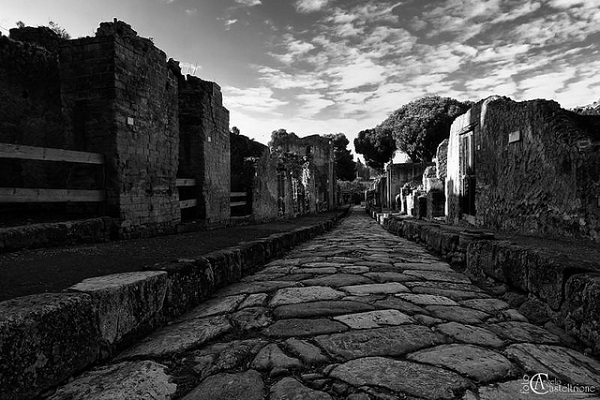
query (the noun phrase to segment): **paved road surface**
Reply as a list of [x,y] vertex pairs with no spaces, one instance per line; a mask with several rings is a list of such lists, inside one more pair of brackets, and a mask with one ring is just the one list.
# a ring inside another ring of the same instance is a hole
[[565,341],[553,333],[532,324],[503,301],[490,297],[466,278],[415,244],[388,233],[361,212],[356,211],[334,230],[299,247],[282,259],[274,261],[261,271],[221,291],[211,300],[127,350],[110,364],[87,373],[60,389],[51,399],[150,399],[172,398],[222,400],[287,399],[317,400],[416,399],[512,400],[517,399],[600,399],[600,363],[564,346]]

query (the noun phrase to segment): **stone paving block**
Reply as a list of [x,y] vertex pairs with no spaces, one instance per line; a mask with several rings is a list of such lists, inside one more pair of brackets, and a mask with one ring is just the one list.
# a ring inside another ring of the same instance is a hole
[[394,266],[400,268],[404,270],[408,270],[431,271],[436,271],[449,272],[453,271],[450,266],[446,263],[442,263],[438,262],[434,263],[424,262],[419,263],[394,263]]
[[274,307],[281,305],[302,303],[306,302],[338,299],[345,296],[345,293],[325,286],[309,286],[311,287],[288,288],[281,289],[277,291],[271,300],[269,306]]
[[229,342],[216,343],[192,352],[190,357],[193,361],[193,369],[202,379],[215,373],[238,368],[240,365],[245,364],[255,356],[264,346],[268,344],[267,340],[256,338],[258,339],[236,340]]
[[309,274],[313,275],[320,274],[332,274],[336,273],[338,269],[333,267],[313,268],[304,268],[296,267],[298,268],[294,268],[293,272],[296,274]]
[[159,270],[116,274],[89,278],[69,288],[69,291],[89,294],[92,300],[95,311],[99,319],[100,331],[103,339],[109,346],[120,342],[127,336],[139,333],[152,328],[160,323],[163,317],[162,310],[167,288],[167,273]]
[[462,305],[470,308],[475,309],[492,314],[499,311],[508,309],[510,306],[505,302],[501,300],[492,298],[490,299],[477,299],[465,300],[460,302]]
[[331,396],[324,392],[311,389],[303,385],[295,379],[287,376],[271,387],[269,399],[272,400],[333,400]]
[[261,293],[268,293],[283,288],[298,286],[298,284],[294,282],[284,281],[270,281],[268,282],[251,282],[237,283],[230,285],[225,288],[218,291],[215,295],[215,297],[224,297],[233,295]]
[[285,344],[290,351],[300,357],[303,362],[307,365],[314,365],[325,364],[329,362],[329,359],[323,354],[319,348],[311,344],[306,341],[293,338],[290,338],[285,341]]
[[242,309],[248,307],[254,307],[267,305],[266,304],[268,297],[269,296],[265,293],[257,293],[255,294],[250,294],[238,307],[238,309]]
[[213,298],[206,301],[191,311],[177,319],[179,320],[188,320],[206,317],[215,315],[228,313],[234,311],[242,302],[246,297],[245,293],[240,295],[235,295],[224,297]]
[[545,373],[560,380],[564,383],[593,386],[600,392],[600,362],[568,348],[558,346],[524,343],[509,346],[505,351],[506,355],[521,365],[530,374],[541,373]]
[[495,348],[504,346],[505,342],[496,335],[490,331],[481,327],[453,322],[437,325],[436,330],[445,334],[458,341],[477,345],[487,347],[495,347]]
[[363,275],[373,280],[378,283],[395,282],[403,282],[410,281],[414,280],[414,277],[398,272],[371,272]]
[[276,319],[324,316],[337,315],[365,311],[371,311],[375,309],[375,307],[371,305],[355,301],[334,300],[332,301],[319,301],[306,303],[285,305],[275,308],[273,312]]
[[379,357],[366,357],[349,361],[334,368],[329,375],[333,378],[341,380],[355,386],[368,386],[383,387],[398,393],[403,393],[420,398],[450,400],[463,390],[470,386],[470,382],[455,373],[437,367]]
[[365,266],[358,265],[354,265],[352,266],[345,266],[341,268],[341,271],[345,273],[356,274],[362,274],[370,271],[369,267]]
[[98,360],[100,356],[100,343],[101,339],[97,316],[94,312],[90,295],[75,293],[63,293],[61,294],[43,294],[20,297],[0,303],[0,399],[15,399],[34,398],[41,392],[65,380]]
[[315,337],[316,342],[331,355],[349,359],[371,356],[399,356],[423,348],[446,343],[447,339],[443,335],[433,332],[429,328],[418,325],[402,325],[399,326],[365,330],[359,330],[320,336]]
[[410,290],[402,284],[395,282],[388,282],[390,283],[372,284],[346,286],[339,288],[345,291],[352,295],[358,295],[381,294],[392,294],[402,292],[407,292]]
[[171,399],[176,392],[177,386],[166,373],[167,366],[151,361],[135,361],[133,362],[126,362],[99,367],[85,373],[71,382],[58,389],[55,394],[51,396],[48,400],[71,400],[75,399],[96,400],[144,400],[148,399],[165,400]]
[[269,309],[262,307],[247,307],[230,315],[229,319],[232,324],[239,329],[244,330],[251,330],[265,327],[271,324],[273,320]]
[[205,343],[229,331],[232,327],[226,316],[215,316],[205,318],[186,320],[163,327],[135,345],[121,353],[118,357],[120,359],[145,356],[151,357],[154,356],[160,357],[180,353]]
[[368,329],[389,326],[395,326],[414,322],[408,315],[404,314],[397,310],[380,310],[361,313],[343,315],[334,317],[333,319],[341,322],[353,329]]
[[186,400],[264,400],[266,393],[265,386],[260,373],[254,370],[237,373],[226,373],[210,376],[191,392],[182,399]]
[[279,347],[277,344],[269,344],[261,349],[255,357],[250,365],[251,368],[261,371],[269,371],[273,370],[275,373],[279,372],[288,371],[292,369],[297,369],[302,367],[302,363],[299,359],[287,356]]
[[339,322],[326,319],[281,319],[262,331],[266,336],[275,337],[311,336],[327,333],[342,332],[348,330],[347,326]]
[[488,298],[491,297],[486,294],[479,292],[469,292],[457,290],[443,289],[432,287],[414,286],[416,287],[411,287],[411,291],[416,294],[426,294],[442,296],[447,297],[455,301],[484,298]]
[[549,344],[555,344],[560,343],[560,339],[555,335],[540,327],[524,322],[509,321],[492,324],[488,324],[484,327],[492,331],[502,338],[508,340],[516,342],[544,343]]
[[458,306],[458,303],[446,297],[442,296],[423,294],[396,294],[395,296],[399,298],[421,306],[437,305],[442,306]]
[[391,295],[381,299],[375,299],[372,304],[379,309],[396,309],[405,313],[412,314],[418,313],[423,314],[429,314],[425,309],[407,301],[399,298],[393,295]]
[[487,382],[506,379],[515,376],[517,368],[507,359],[499,353],[480,347],[472,345],[456,344],[448,344],[422,350],[408,355],[407,360],[434,365],[446,368],[467,376],[479,382]]
[[370,279],[359,275],[351,274],[335,273],[337,274],[333,274],[321,277],[309,279],[301,281],[302,284],[306,286],[326,286],[337,287],[360,284],[369,283],[374,282]]
[[427,306],[426,309],[434,316],[443,320],[450,321],[454,321],[467,324],[481,324],[485,320],[490,317],[490,315],[480,311],[458,306]]
[[416,276],[428,281],[438,281],[458,283],[463,283],[467,284],[471,283],[470,279],[463,274],[457,272],[451,271],[434,271],[412,270],[405,270],[404,274]]

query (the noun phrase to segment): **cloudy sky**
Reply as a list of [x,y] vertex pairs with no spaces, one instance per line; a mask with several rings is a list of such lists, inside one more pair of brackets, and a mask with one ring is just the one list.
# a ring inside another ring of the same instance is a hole
[[29,25],[45,25],[51,20],[62,26],[74,37],[93,35],[99,22],[118,18],[127,22],[143,36],[152,37],[156,45],[181,63],[184,72],[217,82],[223,89],[225,106],[231,111],[231,126],[237,126],[244,134],[266,144],[272,130],[283,128],[301,135],[343,132],[352,140],[359,131],[377,125],[391,112],[412,100],[431,94],[476,101],[493,94],[505,95],[517,100],[543,98],[556,100],[566,109],[600,100],[600,0],[259,0],[0,0],[0,28],[4,35],[19,19]]

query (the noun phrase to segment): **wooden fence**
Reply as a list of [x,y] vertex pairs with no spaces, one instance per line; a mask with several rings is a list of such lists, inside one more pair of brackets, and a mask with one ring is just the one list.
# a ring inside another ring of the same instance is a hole
[[[53,189],[4,187],[0,189],[0,203],[21,203],[44,202],[104,202],[106,199],[105,189],[96,190]],[[0,158],[9,159],[61,162],[102,165],[103,169],[102,175],[104,175],[104,168],[105,162],[103,154],[67,150],[20,145],[0,143]]]

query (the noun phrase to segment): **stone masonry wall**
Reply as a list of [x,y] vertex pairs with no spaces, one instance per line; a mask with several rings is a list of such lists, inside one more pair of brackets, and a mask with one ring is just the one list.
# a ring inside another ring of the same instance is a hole
[[539,100],[518,103],[504,97],[490,102],[485,115],[485,124],[480,127],[475,155],[477,187],[476,206],[478,223],[486,227],[533,235],[587,237],[600,242],[600,155],[597,150],[600,146],[600,116],[581,116],[563,109],[555,102]]
[[[33,146],[61,148],[68,145],[66,141],[61,111],[58,60],[56,53],[35,44],[29,43],[30,36],[21,34],[22,29],[11,29],[11,38],[0,35],[0,143],[19,144]],[[5,187],[55,188],[66,187],[66,176],[64,166],[36,161],[15,160],[1,159],[0,164],[0,186]],[[53,33],[44,31],[35,37],[45,33],[50,36],[48,40],[60,40]]]
[[61,79],[63,83],[63,98],[67,124],[71,129],[69,136],[79,149],[103,153],[106,157],[106,184],[109,215],[118,216],[121,222],[120,236],[126,237],[172,231],[180,221],[179,202],[175,179],[178,165],[179,129],[178,118],[177,83],[175,75],[167,67],[165,53],[155,47],[150,40],[139,37],[125,22],[102,23],[96,37],[73,40],[61,45]]
[[178,175],[183,178],[195,178],[197,182],[197,196],[199,205],[195,213],[195,218],[207,220],[208,225],[215,225],[226,224],[230,217],[230,193],[231,189],[230,152],[229,111],[223,107],[220,87],[215,83],[202,80],[188,75],[187,78],[179,77],[180,135],[181,140],[179,152],[181,158]]
[[387,193],[389,205],[390,207],[394,207],[397,209],[401,209],[400,205],[395,205],[395,196],[400,193],[405,183],[409,182],[415,179],[421,179],[422,176],[426,168],[435,165],[434,163],[401,163],[397,164],[392,164],[387,167],[387,180],[388,184]]

